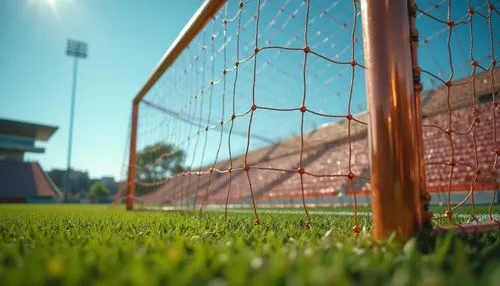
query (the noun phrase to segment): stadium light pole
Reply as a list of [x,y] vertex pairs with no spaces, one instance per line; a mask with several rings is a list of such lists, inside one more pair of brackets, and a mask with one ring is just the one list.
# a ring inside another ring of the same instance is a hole
[[75,100],[77,77],[78,59],[83,59],[87,58],[87,43],[71,39],[68,39],[66,51],[66,55],[74,58],[73,78],[72,91],[70,114],[69,139],[68,145],[67,168],[65,182],[64,194],[64,198],[66,203],[68,202],[68,197],[71,186],[70,178],[71,166],[72,140],[72,138],[74,119]]

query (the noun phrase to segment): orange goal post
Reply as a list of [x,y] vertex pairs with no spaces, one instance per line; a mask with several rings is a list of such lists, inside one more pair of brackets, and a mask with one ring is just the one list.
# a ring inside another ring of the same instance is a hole
[[362,232],[359,216],[371,216],[375,239],[384,239],[394,232],[404,241],[422,231],[442,231],[451,228],[465,233],[499,230],[497,162],[500,152],[498,112],[500,76],[495,53],[500,44],[498,28],[500,3],[488,0],[472,1],[435,0],[431,1],[377,1],[261,0],[223,1],[207,0],[201,6],[166,52],[148,80],[133,100],[130,131],[129,160],[124,169],[127,179],[116,200],[125,199],[127,209],[223,210],[226,216],[232,211],[248,210],[253,212],[256,224],[260,223],[259,213],[280,208],[297,208],[305,214],[305,227],[312,227],[314,210],[340,206],[351,208],[354,233]]

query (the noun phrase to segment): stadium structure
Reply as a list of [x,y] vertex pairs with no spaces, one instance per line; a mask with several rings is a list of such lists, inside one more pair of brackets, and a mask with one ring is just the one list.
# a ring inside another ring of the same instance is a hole
[[56,201],[60,194],[59,190],[42,168],[38,162],[25,161],[25,153],[36,153],[41,154],[45,152],[44,148],[36,145],[36,141],[47,142],[58,128],[53,126],[4,119],[0,119],[0,202],[5,203],[51,202]]

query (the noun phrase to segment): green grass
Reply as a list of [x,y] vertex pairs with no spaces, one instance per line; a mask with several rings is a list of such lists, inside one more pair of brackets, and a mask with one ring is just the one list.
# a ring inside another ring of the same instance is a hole
[[[253,216],[246,214],[231,214],[227,221],[220,213],[208,213],[201,219],[194,214],[171,212],[128,212],[103,206],[17,205],[1,205],[0,210],[0,285],[155,285],[159,284],[180,285],[240,285],[244,284],[261,285],[403,285],[497,285],[500,280],[500,233],[463,238],[450,235],[423,241],[412,240],[401,246],[396,241],[374,242],[368,235],[355,238],[352,233],[352,219],[348,217],[314,216],[313,229],[303,229],[304,215],[261,215],[262,225],[253,226]],[[361,224],[369,226],[368,218],[361,218]]]

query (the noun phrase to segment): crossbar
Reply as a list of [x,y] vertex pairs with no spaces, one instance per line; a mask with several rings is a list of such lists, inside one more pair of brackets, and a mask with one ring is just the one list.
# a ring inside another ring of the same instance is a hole
[[148,92],[165,72],[187,47],[194,38],[199,34],[209,21],[224,4],[227,0],[206,0],[193,16],[174,41],[164,55],[143,87],[141,89],[134,99],[134,103],[139,103]]

